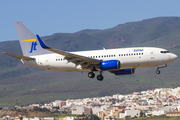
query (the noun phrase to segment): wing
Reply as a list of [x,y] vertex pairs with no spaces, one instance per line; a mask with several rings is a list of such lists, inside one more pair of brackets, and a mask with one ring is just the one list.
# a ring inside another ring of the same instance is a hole
[[19,59],[30,60],[35,60],[35,58],[28,57],[24,56],[17,55],[9,53],[3,52],[3,54],[5,54]]
[[94,59],[79,55],[63,51],[59,50],[56,50],[47,46],[44,42],[39,36],[40,35],[36,35],[39,42],[42,48],[43,48],[52,52],[65,56],[64,58],[69,62],[67,63],[71,62],[76,64],[76,66],[81,65],[83,69],[85,66],[86,68],[90,66],[91,65],[99,64],[101,61],[97,59]]

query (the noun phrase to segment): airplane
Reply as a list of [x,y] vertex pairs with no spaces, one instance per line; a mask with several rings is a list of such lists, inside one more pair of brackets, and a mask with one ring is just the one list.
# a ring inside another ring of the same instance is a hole
[[46,45],[44,41],[37,34],[36,36],[24,25],[22,21],[16,21],[15,24],[16,29],[21,47],[23,56],[4,52],[3,53],[10,56],[20,59],[21,63],[26,65],[35,67],[43,69],[56,71],[67,72],[88,72],[88,78],[95,78],[95,72],[99,72],[99,75],[97,75],[97,80],[102,81],[104,77],[103,78],[102,72],[108,71],[113,74],[117,76],[122,75],[130,75],[135,73],[135,68],[157,67],[156,73],[160,75],[160,68],[167,67],[167,64],[171,63],[176,60],[177,60],[178,56],[172,53],[165,49],[153,47],[133,47],[129,48],[109,49],[98,50],[84,51],[70,52],[54,49]]

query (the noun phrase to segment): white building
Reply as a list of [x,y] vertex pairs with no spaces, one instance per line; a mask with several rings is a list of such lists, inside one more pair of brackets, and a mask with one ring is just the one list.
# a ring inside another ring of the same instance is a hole
[[55,100],[55,102],[52,102],[52,106],[55,107],[61,106],[61,104],[62,100]]
[[137,117],[141,116],[140,115],[140,111],[138,110],[126,110],[125,112],[125,116],[130,116],[131,118],[136,116]]
[[153,116],[157,116],[165,114],[164,111],[165,110],[161,110],[157,111],[153,111],[152,114]]
[[78,120],[78,118],[76,117],[67,117],[66,120]]
[[101,107],[93,107],[92,109],[92,113],[97,115],[100,111],[103,111]]
[[119,116],[119,118],[125,118],[125,113],[120,113]]
[[84,111],[84,106],[76,106],[76,108],[72,108],[72,114],[77,114],[82,115]]

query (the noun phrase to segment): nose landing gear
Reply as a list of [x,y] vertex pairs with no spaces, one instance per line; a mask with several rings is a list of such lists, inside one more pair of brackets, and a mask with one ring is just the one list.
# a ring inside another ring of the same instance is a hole
[[158,66],[156,72],[156,74],[160,74],[160,70],[158,69],[167,67],[167,64],[163,64],[165,65]]
[[156,74],[160,74],[160,70],[158,68],[156,71]]

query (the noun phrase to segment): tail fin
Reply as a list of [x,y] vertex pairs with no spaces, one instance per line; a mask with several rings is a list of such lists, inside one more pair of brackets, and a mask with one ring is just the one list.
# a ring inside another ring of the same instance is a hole
[[44,49],[40,46],[39,42],[31,31],[20,21],[16,21],[15,24],[16,29],[18,36],[22,51],[24,56],[31,56],[45,54],[51,53],[51,52]]

